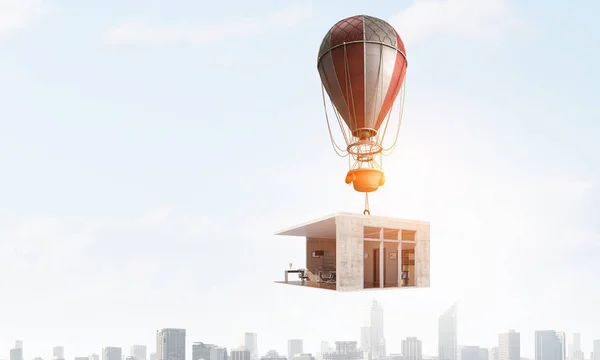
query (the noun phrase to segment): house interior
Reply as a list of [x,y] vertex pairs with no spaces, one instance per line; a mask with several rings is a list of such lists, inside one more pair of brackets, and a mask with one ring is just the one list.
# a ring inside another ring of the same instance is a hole
[[[391,288],[416,286],[415,275],[415,231],[369,227],[364,227],[363,264],[364,288]],[[301,269],[294,269],[286,270],[285,283],[336,290],[336,241],[335,234],[323,234],[317,237],[306,236],[306,267]],[[298,280],[293,281],[288,280],[288,273],[294,273],[298,274]]]

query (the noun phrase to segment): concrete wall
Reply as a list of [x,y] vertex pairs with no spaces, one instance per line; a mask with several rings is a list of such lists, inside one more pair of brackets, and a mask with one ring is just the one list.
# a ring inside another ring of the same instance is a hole
[[337,280],[336,287],[336,291],[350,291],[359,290],[364,288],[364,245],[363,236],[364,232],[362,219],[345,216],[336,216],[336,276]]
[[415,254],[416,278],[416,287],[430,287],[430,226],[425,224],[417,224]]
[[324,265],[325,259],[324,257],[314,258],[312,256],[312,252],[315,251],[322,250],[327,253],[336,253],[336,239],[307,238],[306,245],[306,268],[308,271],[309,281],[317,281],[317,268],[322,268]]

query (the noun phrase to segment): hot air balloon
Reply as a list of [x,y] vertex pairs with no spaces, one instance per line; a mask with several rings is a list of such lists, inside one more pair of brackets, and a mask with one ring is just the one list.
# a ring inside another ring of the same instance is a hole
[[[403,42],[396,30],[386,21],[371,16],[359,15],[344,19],[336,23],[325,36],[319,49],[317,65],[321,80],[325,113],[331,141],[336,153],[342,157],[349,157],[349,170],[345,180],[347,184],[352,184],[356,191],[365,193],[365,214],[369,214],[368,194],[375,191],[386,182],[382,164],[383,156],[389,155],[396,146],[403,112],[407,63],[406,52]],[[399,99],[400,106],[397,131],[389,146],[385,147],[383,143],[390,120],[392,107],[396,99]],[[345,146],[338,145],[333,137],[330,118],[328,114],[325,92],[330,99],[333,111],[344,136]]]

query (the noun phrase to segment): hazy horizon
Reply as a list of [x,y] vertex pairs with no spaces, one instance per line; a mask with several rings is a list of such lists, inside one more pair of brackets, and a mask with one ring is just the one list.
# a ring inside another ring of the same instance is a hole
[[[0,255],[3,302],[0,311],[0,350],[12,348],[14,340],[24,340],[26,356],[44,356],[55,345],[64,344],[68,355],[85,355],[104,346],[151,345],[157,328],[185,327],[189,339],[230,346],[247,331],[259,333],[259,350],[284,349],[288,338],[300,338],[316,346],[320,340],[360,339],[361,313],[374,296],[385,307],[388,351],[398,352],[403,337],[418,336],[426,354],[436,354],[438,315],[453,302],[459,302],[459,343],[492,347],[500,333],[512,328],[521,332],[523,344],[532,344],[536,328],[582,333],[586,355],[593,339],[600,339],[598,264],[600,253],[600,133],[599,86],[600,26],[595,20],[600,4],[584,0],[585,6],[556,1],[474,0],[427,0],[374,3],[352,0],[342,4],[308,0],[247,2],[141,1],[103,1],[102,6],[56,0],[0,0]],[[342,294],[274,284],[290,263],[303,264],[304,240],[272,235],[280,229],[338,211],[362,212],[363,198],[343,183],[348,164],[331,150],[323,111],[316,55],[323,36],[338,19],[364,12],[394,24],[407,45],[407,99],[397,152],[383,162],[388,183],[370,197],[372,214],[431,221],[431,288]],[[523,347],[523,356],[533,356],[533,347]]]

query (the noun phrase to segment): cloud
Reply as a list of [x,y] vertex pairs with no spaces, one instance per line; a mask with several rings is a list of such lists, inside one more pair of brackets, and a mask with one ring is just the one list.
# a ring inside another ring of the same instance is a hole
[[42,0],[0,0],[0,41],[11,35],[15,32],[23,29],[31,25],[40,15],[42,11]]
[[255,36],[270,30],[283,28],[297,25],[310,16],[312,12],[311,2],[306,0],[295,0],[287,7],[280,10],[265,18],[247,18],[206,25],[192,25],[188,24],[167,26],[153,24],[142,18],[129,20],[111,28],[108,32],[108,42],[115,44],[154,44],[177,43],[188,43],[202,45],[220,42],[232,38],[241,38]]
[[413,4],[404,10],[392,16],[390,22],[403,36],[408,43],[437,35],[446,34],[454,36],[481,39],[499,38],[507,31],[522,27],[523,23],[514,10],[505,0],[415,0]]

